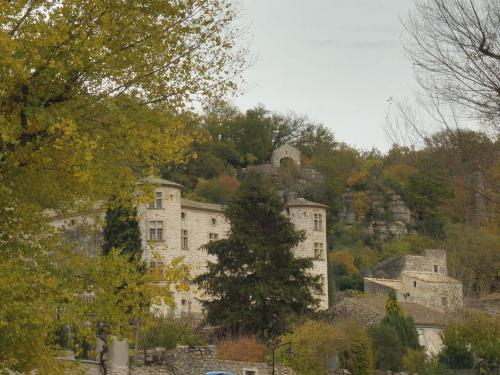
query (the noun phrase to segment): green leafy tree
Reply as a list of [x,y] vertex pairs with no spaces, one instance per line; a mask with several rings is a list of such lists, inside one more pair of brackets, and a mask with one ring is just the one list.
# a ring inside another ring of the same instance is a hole
[[[195,0],[184,2],[119,2],[110,0],[82,1],[84,0],[1,1],[0,9],[0,215],[0,372],[7,368],[27,374],[36,369],[39,374],[63,373],[55,358],[57,346],[51,338],[62,325],[78,326],[80,333],[94,331],[97,322],[106,322],[111,335],[131,336],[129,321],[147,320],[143,306],[158,293],[146,293],[147,288],[163,285],[150,283],[147,274],[137,273],[136,264],[124,256],[112,255],[88,259],[64,248],[60,236],[51,229],[46,209],[57,214],[88,209],[98,200],[134,191],[139,176],[168,162],[185,160],[194,135],[185,125],[193,116],[183,110],[192,97],[204,98],[225,93],[236,87],[234,78],[242,68],[243,55],[234,48],[238,32],[234,29],[235,7],[230,1]],[[115,289],[125,281],[128,286],[117,294]],[[94,298],[94,303],[88,303],[84,297]],[[169,294],[163,290],[164,299],[170,300]],[[175,270],[167,269],[166,277]]]
[[142,255],[142,248],[141,235],[139,225],[137,218],[137,210],[129,204],[121,204],[117,202],[112,202],[112,205],[106,210],[105,223],[103,230],[103,254],[106,255],[113,249],[118,249],[122,254],[126,255],[135,260],[140,260]]
[[474,355],[481,360],[480,366],[486,370],[492,369],[498,364],[500,357],[500,347],[499,343],[500,333],[500,317],[483,312],[470,310],[465,312],[461,315],[454,317],[446,327],[443,333],[443,348],[439,356],[439,360],[450,368],[472,368]]
[[285,208],[283,202],[269,179],[260,175],[250,174],[242,183],[234,200],[229,204],[226,215],[231,224],[231,229],[227,238],[209,243],[204,247],[209,254],[215,256],[217,262],[208,262],[208,271],[195,280],[208,294],[210,298],[203,302],[209,323],[226,327],[233,333],[255,333],[267,338],[272,338],[286,331],[295,317],[304,314],[319,303],[313,295],[313,290],[321,287],[318,282],[318,277],[309,275],[309,270],[312,266],[312,258],[296,258],[291,250],[304,239],[304,233],[295,230],[292,223],[283,213]]

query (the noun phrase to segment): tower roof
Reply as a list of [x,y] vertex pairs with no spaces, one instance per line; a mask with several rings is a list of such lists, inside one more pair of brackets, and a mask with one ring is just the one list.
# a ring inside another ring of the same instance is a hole
[[327,208],[329,207],[325,205],[320,203],[310,201],[304,198],[296,198],[287,202],[286,206],[291,207],[314,207]]

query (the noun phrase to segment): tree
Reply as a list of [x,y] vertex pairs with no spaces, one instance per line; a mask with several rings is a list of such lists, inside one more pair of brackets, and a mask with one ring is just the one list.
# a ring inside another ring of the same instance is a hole
[[398,371],[401,369],[401,363],[404,352],[404,348],[397,332],[393,327],[385,324],[378,324],[369,328],[368,332],[372,339],[374,350],[375,364],[376,368],[385,370]]
[[500,348],[499,344],[500,330],[500,318],[481,311],[466,311],[460,315],[453,317],[449,323],[445,328],[443,334],[443,348],[438,357],[440,361],[450,368],[472,368],[474,360],[474,355],[482,361],[480,365],[482,369],[494,369],[498,364],[500,357]]
[[277,351],[277,357],[282,358],[284,362],[300,374],[307,375],[319,375],[328,374],[330,369],[334,366],[346,368],[354,375],[369,375],[373,373],[373,355],[370,339],[366,332],[363,328],[352,322],[342,322],[335,324],[322,321],[307,321],[294,327],[293,332],[280,338],[280,342],[287,342],[291,340],[294,351],[293,356],[287,356],[284,348]]
[[[125,335],[131,331],[128,322],[147,317],[135,314],[134,306],[146,307],[147,297],[155,295],[145,291],[152,286],[145,274],[135,273],[137,264],[117,255],[88,259],[65,249],[60,237],[48,224],[54,213],[77,212],[113,195],[128,196],[136,189],[136,183],[141,176],[167,162],[185,160],[194,135],[186,126],[195,116],[185,111],[189,98],[203,98],[232,90],[243,62],[243,54],[234,47],[238,32],[232,25],[236,14],[234,6],[227,0],[192,0],[185,2],[133,2],[65,0],[60,2],[23,0],[14,2],[2,2],[0,9],[0,234],[0,371],[7,368],[26,373],[36,368],[41,374],[56,373],[54,334],[60,326],[67,324],[94,330],[96,321],[107,322],[110,334]],[[115,296],[116,289],[125,279],[128,286]],[[167,281],[176,272],[168,268]],[[88,304],[86,297],[95,298],[97,303]]]
[[406,316],[403,312],[397,301],[397,298],[394,291],[391,292],[386,303],[386,314],[382,322],[384,324],[394,328],[396,331],[401,341],[402,345],[406,348],[416,349],[420,348],[418,340],[418,333],[416,329],[414,319],[410,316]]
[[141,235],[139,225],[137,218],[137,210],[129,204],[121,204],[117,202],[111,202],[111,206],[106,210],[105,223],[103,230],[103,243],[102,247],[104,256],[109,254],[112,249],[117,249],[123,254],[128,255],[131,259],[140,260],[142,255],[142,248]]
[[312,266],[312,258],[296,258],[292,251],[304,238],[304,234],[295,230],[289,219],[283,214],[285,206],[269,179],[261,175],[250,174],[242,183],[236,197],[228,206],[226,216],[231,224],[228,238],[208,243],[204,249],[218,261],[208,263],[208,271],[196,278],[196,283],[208,293],[209,298],[203,302],[209,323],[225,327],[233,334],[247,333],[260,335],[266,338],[273,338],[286,331],[295,317],[307,312],[319,302],[313,296],[313,290],[319,287],[318,277],[310,275],[308,271]]
[[500,37],[498,31],[500,24],[500,6],[496,0],[469,1],[465,0],[419,0],[415,11],[405,25],[408,32],[407,52],[416,67],[421,85],[432,94],[445,101],[454,102],[472,111],[473,115],[489,122],[494,130],[499,130],[500,108]]

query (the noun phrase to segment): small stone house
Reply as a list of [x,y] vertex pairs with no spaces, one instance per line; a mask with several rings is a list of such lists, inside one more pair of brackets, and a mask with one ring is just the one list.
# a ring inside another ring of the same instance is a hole
[[445,250],[425,250],[423,255],[406,255],[392,259],[380,264],[374,271],[375,277],[364,277],[364,290],[366,294],[381,294],[386,295],[392,290],[396,292],[398,301],[403,302],[416,303],[434,310],[445,312],[453,311],[463,307],[463,294],[461,282],[447,275],[446,254]]

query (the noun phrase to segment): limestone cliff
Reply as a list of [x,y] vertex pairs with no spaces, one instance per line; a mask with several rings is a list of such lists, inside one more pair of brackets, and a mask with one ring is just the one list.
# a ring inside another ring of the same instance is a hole
[[384,192],[380,191],[355,191],[348,189],[341,197],[341,208],[339,212],[339,223],[345,225],[359,225],[369,234],[373,236],[377,239],[384,239],[404,236],[410,233],[414,226],[414,221],[411,214],[411,210],[407,206],[401,197],[393,191]]

